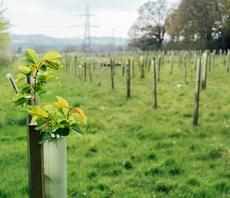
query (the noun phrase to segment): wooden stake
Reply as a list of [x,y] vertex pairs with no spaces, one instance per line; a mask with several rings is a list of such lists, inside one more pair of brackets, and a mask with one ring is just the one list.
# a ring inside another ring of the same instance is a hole
[[123,57],[122,62],[122,76],[124,76],[124,72],[125,68],[124,70],[125,64],[125,59]]
[[184,60],[184,72],[185,80],[185,84],[187,81],[187,73],[186,62],[186,58],[185,54],[183,58]]
[[201,85],[202,89],[205,89],[206,88],[206,84],[207,72],[207,53],[203,53],[202,58],[202,80]]
[[158,56],[158,75],[157,78],[159,82],[160,80],[160,72],[161,60],[161,56]]
[[200,87],[200,77],[201,73],[200,75],[201,71],[201,59],[198,59],[197,62],[197,69],[196,78],[195,93],[194,108],[194,112],[193,121],[194,125],[198,125],[198,115],[199,103]]
[[88,65],[89,72],[90,82],[92,82],[92,78],[91,69],[91,62],[89,62]]
[[209,71],[211,71],[211,53],[209,51],[208,55],[208,59],[209,67]]
[[172,74],[173,64],[173,55],[171,55],[170,58],[170,76]]
[[44,171],[44,161],[43,144],[38,144],[38,140],[40,136],[40,131],[34,130],[37,125],[36,123],[32,123],[28,125],[29,128],[27,136],[28,142],[28,156],[29,176],[29,192],[30,198],[45,198],[45,190]]
[[227,73],[229,73],[229,57],[230,59],[229,55],[229,51],[228,49],[227,56]]
[[194,68],[196,71],[197,65],[197,56],[195,51],[194,58]]
[[131,97],[130,96],[130,59],[128,59],[127,70],[126,69],[127,83],[127,98]]
[[75,61],[74,68],[75,70],[74,75],[76,78],[77,74],[77,64],[78,66],[77,62],[77,60],[78,62],[77,57],[75,57]]
[[132,64],[132,66],[131,69],[132,67],[131,72],[131,76],[134,76],[134,59],[133,57]]
[[141,57],[141,78],[144,78],[144,64],[143,57]]
[[6,75],[12,85],[14,90],[17,95],[18,92],[18,88],[11,74],[12,73],[9,73]]
[[157,108],[157,93],[156,78],[156,69],[155,58],[153,58],[152,62],[151,60],[152,64],[152,73],[153,87],[153,106],[156,110]]
[[87,65],[85,61],[84,66],[84,79],[86,82],[86,73]]
[[113,70],[112,57],[110,60],[111,76],[112,88],[113,90],[114,88],[114,75],[112,74],[114,74]]
[[68,58],[66,58],[66,74],[67,72],[68,62]]
[[101,86],[101,70],[100,59],[98,57],[98,74],[99,86]]

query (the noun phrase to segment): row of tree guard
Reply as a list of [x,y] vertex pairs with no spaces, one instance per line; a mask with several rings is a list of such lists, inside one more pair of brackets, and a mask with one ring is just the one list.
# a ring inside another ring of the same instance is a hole
[[[207,71],[212,69],[215,65],[216,49],[212,52],[208,51],[201,52],[203,51],[166,51],[168,52],[161,51],[149,52],[133,53],[137,56],[125,58],[124,56],[122,57],[111,58],[103,56],[93,56],[91,57],[83,56],[71,58],[70,56],[66,56],[63,63],[65,71],[70,74],[78,78],[82,78],[86,81],[88,75],[91,83],[93,81],[92,76],[92,70],[98,69],[98,83],[100,87],[102,84],[102,74],[105,67],[110,67],[111,75],[111,86],[113,90],[115,87],[114,79],[116,63],[119,63],[121,70],[121,75],[124,76],[126,72],[127,84],[127,99],[131,96],[130,84],[131,78],[135,73],[135,66],[138,65],[139,73],[141,78],[145,77],[146,73],[152,71],[153,93],[153,107],[157,109],[157,81],[160,81],[160,77],[161,71],[165,62],[165,57],[168,57],[169,65],[169,71],[172,76],[173,70],[174,62],[174,56],[179,56],[178,62],[179,68],[184,69],[184,75],[185,83],[187,83],[187,70],[188,68],[196,70],[196,84],[195,93],[194,116],[194,124],[197,125],[198,123],[199,94],[200,90],[200,84],[202,89],[206,88]],[[223,63],[225,66],[225,57],[227,54],[227,67],[226,69],[229,73],[229,65],[230,53],[220,50],[219,53],[223,58]],[[79,63],[83,63],[82,65]]]

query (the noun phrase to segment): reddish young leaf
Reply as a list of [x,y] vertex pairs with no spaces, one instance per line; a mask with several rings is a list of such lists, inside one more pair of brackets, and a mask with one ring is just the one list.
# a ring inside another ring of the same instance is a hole
[[73,110],[74,110],[80,114],[81,116],[85,118],[85,116],[83,110],[82,110],[78,108],[73,108]]

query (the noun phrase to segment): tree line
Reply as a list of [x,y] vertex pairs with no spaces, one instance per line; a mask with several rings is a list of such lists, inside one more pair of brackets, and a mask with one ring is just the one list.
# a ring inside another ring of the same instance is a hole
[[138,10],[139,15],[136,21],[129,30],[129,35],[131,38],[129,45],[130,48],[139,48],[143,50],[168,49],[221,49],[225,50],[230,48],[230,0],[181,0],[179,4],[172,3],[168,0],[157,0],[153,1],[150,1],[142,5]]

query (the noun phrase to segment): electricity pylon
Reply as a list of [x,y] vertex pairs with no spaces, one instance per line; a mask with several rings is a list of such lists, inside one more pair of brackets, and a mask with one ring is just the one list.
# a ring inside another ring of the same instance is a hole
[[[85,17],[84,32],[84,37],[82,49],[84,53],[88,53],[92,52],[91,44],[91,40],[90,29],[92,27],[99,27],[97,26],[91,25],[90,22],[90,17],[94,16],[95,18],[95,15],[90,15],[89,8],[89,4],[87,3],[86,9],[86,13],[85,14],[77,15],[74,16],[83,16]],[[80,26],[84,26],[82,25],[77,25],[76,27]]]

